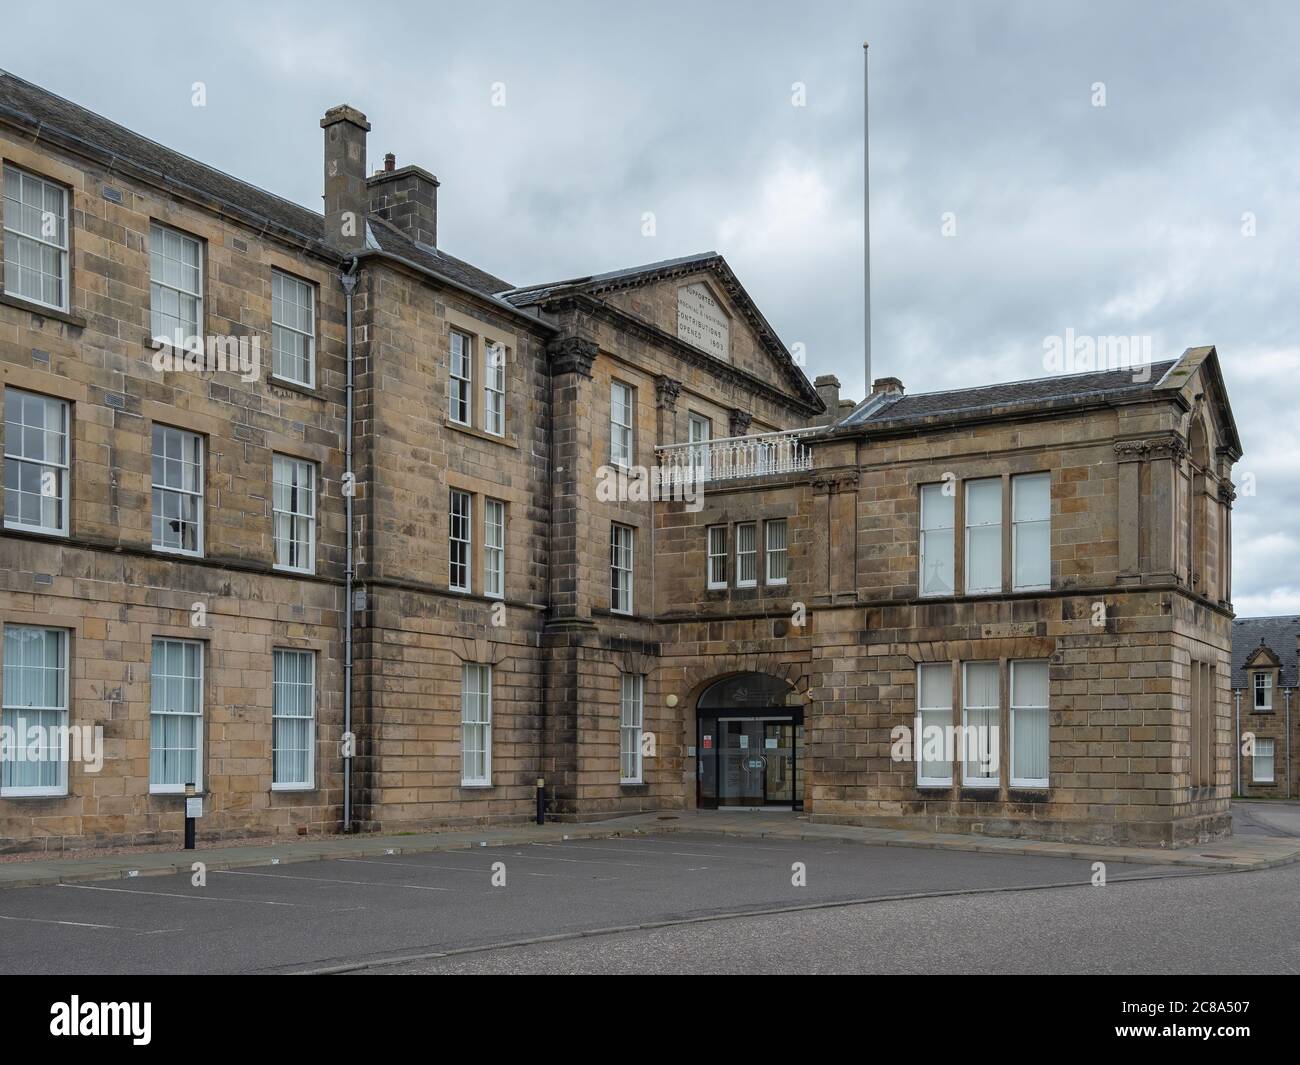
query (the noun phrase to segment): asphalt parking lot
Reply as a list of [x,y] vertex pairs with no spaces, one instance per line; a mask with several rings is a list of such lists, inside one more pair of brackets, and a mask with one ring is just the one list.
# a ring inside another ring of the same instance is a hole
[[[914,896],[944,897],[947,893],[1042,889],[1044,894],[1089,887],[1094,872],[1089,861],[1055,857],[986,854],[815,841],[787,841],[678,834],[569,841],[385,857],[337,859],[207,873],[205,886],[193,886],[189,874],[11,889],[0,892],[0,969],[7,973],[194,973],[297,972],[382,962],[536,939],[782,909]],[[1248,877],[1258,874],[1207,874],[1199,870],[1112,863],[1106,870],[1110,884],[1139,878]],[[795,886],[795,862],[803,865],[807,884]]]

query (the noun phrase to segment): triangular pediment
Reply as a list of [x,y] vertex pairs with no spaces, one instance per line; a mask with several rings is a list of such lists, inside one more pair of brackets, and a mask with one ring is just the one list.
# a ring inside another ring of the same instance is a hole
[[615,311],[654,329],[689,358],[703,357],[729,367],[780,391],[815,412],[825,408],[803,371],[799,354],[791,352],[776,334],[721,255],[711,252],[588,277],[508,292],[502,295],[515,305],[543,304],[577,293],[597,299]]
[[1244,668],[1276,668],[1280,666],[1280,659],[1270,648],[1262,644],[1254,650],[1246,660]]
[[1236,462],[1242,455],[1241,441],[1229,403],[1217,352],[1213,345],[1187,349],[1155,386],[1156,392],[1180,392],[1186,401],[1188,409],[1205,419],[1212,451],[1227,458],[1229,462]]

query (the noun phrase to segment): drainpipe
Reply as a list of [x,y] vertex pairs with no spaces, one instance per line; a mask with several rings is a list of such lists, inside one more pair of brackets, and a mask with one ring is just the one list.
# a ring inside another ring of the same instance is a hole
[[352,763],[356,740],[352,735],[353,625],[354,541],[353,497],[356,489],[353,470],[354,394],[353,304],[358,258],[353,256],[346,272],[339,276],[346,299],[346,331],[345,335],[346,363],[346,414],[345,477],[346,537],[344,636],[344,714],[343,728],[345,739],[343,758],[344,782],[343,811],[343,833],[352,832]]
[[1235,707],[1235,741],[1236,795],[1242,796],[1241,777],[1241,733],[1240,724],[1241,702],[1241,688],[1234,689]]
[[1286,760],[1286,798],[1290,800],[1292,789],[1291,735],[1291,696],[1294,689],[1287,688],[1285,693]]

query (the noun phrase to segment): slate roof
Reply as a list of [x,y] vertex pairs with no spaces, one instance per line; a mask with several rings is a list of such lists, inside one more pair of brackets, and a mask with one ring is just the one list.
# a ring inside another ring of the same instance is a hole
[[1300,615],[1234,619],[1232,630],[1232,688],[1247,687],[1245,664],[1249,657],[1259,648],[1261,639],[1280,661],[1280,674],[1279,683],[1281,687],[1295,687],[1297,683],[1297,637],[1300,633]]
[[[260,228],[269,222],[330,258],[340,258],[324,241],[324,216],[177,152],[6,71],[0,70],[0,116],[36,131],[38,136],[78,147],[116,167],[136,170],[166,186],[216,205]],[[511,284],[437,248],[415,242],[381,219],[371,215],[369,220],[379,248],[487,296],[510,289]]]
[[37,127],[43,135],[81,145],[161,180],[233,209],[236,213],[270,221],[309,242],[323,244],[323,219],[322,215],[231,176],[166,147],[6,71],[0,70],[0,115],[27,127]]
[[428,244],[413,240],[399,229],[381,218],[371,215],[369,219],[370,230],[381,250],[408,260],[423,268],[444,276],[485,296],[494,296],[511,288],[510,283]]
[[1065,406],[1096,399],[1120,399],[1152,391],[1177,360],[1151,363],[1147,381],[1134,382],[1134,369],[1124,369],[1045,377],[956,390],[909,395],[869,397],[833,426],[833,430],[881,427],[892,428],[909,422],[948,416],[959,418],[1054,405]]

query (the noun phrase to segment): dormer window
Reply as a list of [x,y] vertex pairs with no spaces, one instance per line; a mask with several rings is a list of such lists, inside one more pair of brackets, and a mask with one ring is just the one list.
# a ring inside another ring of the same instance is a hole
[[1254,674],[1254,710],[1272,710],[1272,676],[1270,672],[1261,671]]

